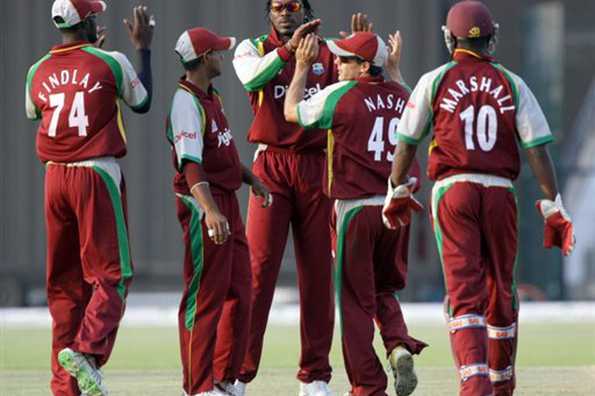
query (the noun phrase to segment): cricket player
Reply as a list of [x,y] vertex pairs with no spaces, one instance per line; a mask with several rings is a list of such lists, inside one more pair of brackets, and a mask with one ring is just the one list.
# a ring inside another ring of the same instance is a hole
[[518,300],[515,288],[514,275],[518,246],[518,216],[513,182],[520,172],[519,145],[526,150],[528,161],[544,196],[536,205],[545,219],[545,247],[559,246],[566,256],[574,246],[573,225],[564,208],[556,184],[555,172],[546,145],[554,140],[545,117],[534,95],[522,79],[499,64],[491,55],[495,46],[498,27],[486,6],[480,1],[461,1],[450,9],[444,30],[446,43],[453,58],[450,62],[422,76],[414,90],[397,130],[399,140],[384,214],[389,217],[410,212],[411,201],[406,183],[409,166],[415,154],[417,145],[429,134],[433,133],[427,169],[429,177],[436,182],[433,188],[431,202],[434,231],[443,267],[447,294],[446,311],[453,354],[460,378],[460,395],[487,396],[512,395],[515,385],[514,373],[518,328]]
[[45,215],[47,235],[47,297],[52,320],[52,369],[51,390],[56,396],[104,395],[108,392],[99,368],[107,362],[113,347],[119,323],[124,313],[126,295],[133,273],[128,240],[124,179],[116,159],[126,155],[126,138],[120,108],[122,100],[136,113],[145,113],[150,109],[152,86],[149,48],[152,40],[154,20],[147,13],[147,7],[135,7],[133,22],[125,21],[141,62],[141,71],[138,76],[128,59],[121,53],[104,51],[94,46],[98,39],[97,34],[96,16],[107,9],[103,1],[81,0],[54,0],[52,8],[52,19],[62,36],[62,44],[55,47],[29,69],[26,82],[26,112],[28,119],[41,120],[37,135],[37,155],[46,166],[45,187]]
[[[340,81],[327,87],[308,99],[304,99],[305,83],[312,63],[316,61],[319,49],[318,38],[311,34],[301,41],[296,53],[296,67],[294,76],[285,99],[285,116],[288,121],[298,123],[305,129],[318,128],[328,130],[324,190],[325,194],[334,201],[331,225],[336,269],[335,285],[341,321],[343,354],[347,372],[351,385],[351,395],[361,396],[386,395],[387,379],[380,361],[373,350],[374,318],[378,323],[395,378],[396,395],[403,396],[411,394],[417,385],[417,378],[414,372],[412,355],[420,352],[427,345],[409,336],[396,294],[406,284],[409,226],[390,231],[383,224],[381,214],[387,179],[390,173],[394,150],[396,128],[409,97],[408,89],[396,82],[385,81],[382,73],[389,56],[385,42],[372,32],[358,32],[342,40],[328,42],[328,49],[334,53]],[[400,54],[400,34],[390,36],[391,50],[391,65],[397,65]],[[398,70],[389,74],[399,76]]]
[[[297,377],[300,382],[300,396],[325,396],[331,394],[328,385],[332,374],[328,356],[331,347],[334,319],[330,241],[327,230],[331,207],[330,201],[322,192],[322,178],[325,155],[326,135],[324,131],[306,132],[299,125],[286,122],[283,115],[283,101],[295,68],[295,51],[301,38],[318,28],[321,20],[314,20],[312,8],[308,0],[267,0],[266,12],[272,28],[268,34],[241,42],[236,50],[233,63],[237,74],[249,96],[255,118],[248,132],[248,140],[258,145],[252,170],[266,185],[274,197],[271,209],[262,209],[258,198],[251,195],[248,208],[247,229],[252,271],[252,289],[251,322],[248,349],[237,385],[239,392],[243,392],[247,383],[255,379],[260,361],[264,335],[289,229],[291,224],[295,250],[300,301],[300,316],[301,352]],[[313,63],[306,86],[309,97],[338,80],[332,52],[324,44],[321,48],[318,60]],[[352,20],[352,29],[362,30],[371,28],[363,15],[356,15]]]
[[174,185],[178,218],[182,227],[185,247],[184,272],[185,287],[179,311],[179,330],[183,377],[184,395],[228,395],[227,391],[232,391],[244,357],[247,343],[250,310],[251,278],[249,255],[244,226],[235,192],[244,182],[252,186],[252,192],[263,199],[262,206],[270,206],[270,195],[262,183],[241,163],[223,107],[222,99],[212,85],[212,80],[221,74],[222,53],[233,48],[236,41],[231,37],[221,37],[203,27],[186,30],[179,38],[175,48],[186,74],[178,83],[167,124],[167,137],[172,148],[175,170]]

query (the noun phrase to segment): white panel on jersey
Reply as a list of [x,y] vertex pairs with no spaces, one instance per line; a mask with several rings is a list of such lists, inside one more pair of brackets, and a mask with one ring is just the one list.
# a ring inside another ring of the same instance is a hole
[[138,107],[147,99],[148,94],[145,88],[139,79],[137,73],[129,60],[123,53],[115,52],[107,52],[107,54],[113,57],[121,67],[123,76],[122,77],[122,92],[120,92],[121,97],[127,105],[133,108]]
[[277,51],[272,51],[262,56],[259,51],[250,39],[244,39],[238,46],[234,54],[233,65],[237,75],[241,82],[245,85],[253,81],[270,71],[271,66],[277,61],[281,60]]
[[439,77],[443,71],[450,64],[445,64],[434,70],[423,75],[411,94],[409,101],[403,113],[397,129],[397,134],[402,137],[407,138],[408,142],[420,142],[424,137],[424,133],[431,122],[432,110],[432,87],[435,79]]
[[352,81],[340,81],[342,82],[335,83],[326,87],[312,96],[307,100],[303,100],[297,104],[297,112],[300,124],[301,125],[307,127],[316,124],[322,119],[327,102],[330,96],[337,91],[347,85],[352,83]]
[[179,88],[174,96],[170,115],[170,119],[176,153],[178,160],[178,165],[180,167],[184,158],[202,162],[204,142],[203,137],[204,116],[198,108],[193,95]]

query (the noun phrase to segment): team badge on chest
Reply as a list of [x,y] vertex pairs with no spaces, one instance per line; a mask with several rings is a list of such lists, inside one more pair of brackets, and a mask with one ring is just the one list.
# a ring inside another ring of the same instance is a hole
[[312,65],[312,71],[315,75],[319,76],[325,73],[324,65],[321,63],[316,63]]

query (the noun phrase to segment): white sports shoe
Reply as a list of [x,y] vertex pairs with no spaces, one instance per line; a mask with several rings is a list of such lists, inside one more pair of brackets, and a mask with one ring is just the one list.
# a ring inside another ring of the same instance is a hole
[[300,387],[299,396],[334,396],[330,389],[327,382],[321,381],[314,381],[310,383],[300,382]]
[[389,355],[389,361],[395,381],[394,385],[397,396],[407,396],[411,394],[417,386],[418,380],[414,368],[414,364],[413,357],[407,349],[401,346],[397,346]]
[[246,384],[237,380],[233,383],[227,381],[221,382],[215,384],[215,388],[224,392],[228,395],[235,396],[245,396],[245,390]]

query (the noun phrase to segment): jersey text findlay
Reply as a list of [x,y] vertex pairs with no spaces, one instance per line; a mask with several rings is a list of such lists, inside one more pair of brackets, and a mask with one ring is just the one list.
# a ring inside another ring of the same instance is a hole
[[42,91],[38,91],[38,98],[46,104],[48,100],[46,94],[51,95],[56,90],[61,87],[68,85],[80,86],[90,94],[103,88],[103,87],[100,81],[91,81],[91,74],[87,73],[79,75],[79,69],[70,70],[66,69],[49,75],[45,81],[41,82],[41,86],[45,89],[46,93]]
[[451,99],[445,96],[440,104],[441,108],[451,113],[455,112],[457,106],[463,98],[471,93],[478,92],[488,93],[490,95],[497,101],[500,114],[503,114],[508,111],[514,111],[515,109],[513,99],[511,95],[501,96],[503,91],[506,91],[503,85],[494,86],[492,78],[486,77],[480,77],[473,75],[466,80],[460,79],[455,82],[456,88],[454,87],[448,88],[447,91],[450,95]]

